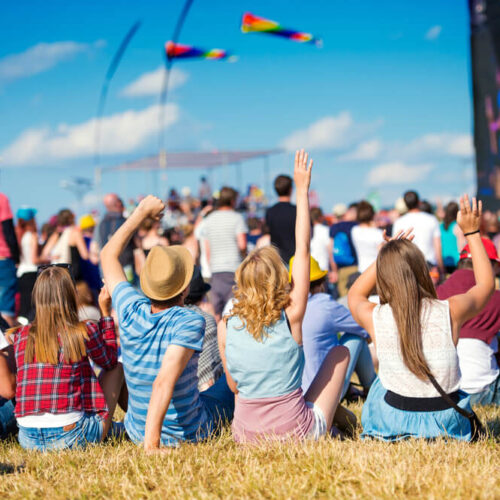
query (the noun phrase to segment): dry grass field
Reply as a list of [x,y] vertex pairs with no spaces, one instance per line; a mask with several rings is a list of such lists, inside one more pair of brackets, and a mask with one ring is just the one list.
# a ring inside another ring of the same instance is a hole
[[[489,425],[491,438],[476,444],[438,441],[429,443],[418,439],[399,443],[362,442],[358,439],[343,441],[329,439],[301,444],[268,445],[260,448],[244,448],[233,444],[229,431],[218,438],[198,445],[186,445],[159,455],[149,456],[129,442],[109,443],[86,450],[49,453],[26,452],[13,442],[0,444],[0,498],[57,499],[88,498],[291,498],[429,498],[500,499],[500,409],[490,407],[477,410],[481,420]],[[359,416],[361,405],[351,405],[351,409]]]

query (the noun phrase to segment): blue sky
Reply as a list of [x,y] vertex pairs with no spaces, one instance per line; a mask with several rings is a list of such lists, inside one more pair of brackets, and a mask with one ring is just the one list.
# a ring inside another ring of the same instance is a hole
[[[323,208],[329,210],[334,203],[354,201],[375,192],[385,205],[411,186],[430,199],[446,199],[474,189],[467,7],[465,0],[422,0],[417,2],[354,0],[347,2],[336,0],[310,2],[293,0],[213,2],[194,0],[179,42],[210,48],[225,48],[240,56],[236,63],[217,61],[180,61],[175,64],[165,134],[168,151],[283,148],[289,152],[302,145],[310,150],[316,162],[312,187],[318,191]],[[96,205],[99,193],[94,190],[85,196],[85,207],[76,207],[74,194],[60,187],[60,182],[77,176],[93,179],[94,118],[101,84],[108,65],[124,34],[137,18],[143,21],[111,83],[102,130],[102,163],[104,167],[158,152],[158,100],[164,42],[170,38],[182,2],[169,1],[27,1],[21,5],[11,2],[3,6],[0,27],[0,188],[10,196],[14,209],[25,203],[38,207],[42,219],[66,205],[84,211]],[[322,37],[323,49],[258,34],[243,35],[239,29],[241,14],[246,10]],[[150,174],[104,174],[102,191],[117,191],[126,198],[157,189]],[[196,190],[200,173],[172,171],[162,178],[161,191],[186,185]],[[243,164],[243,183],[264,181],[261,160]],[[234,170],[227,166],[213,173],[214,188],[225,182],[239,188]],[[271,175],[291,170],[291,152],[270,159]]]

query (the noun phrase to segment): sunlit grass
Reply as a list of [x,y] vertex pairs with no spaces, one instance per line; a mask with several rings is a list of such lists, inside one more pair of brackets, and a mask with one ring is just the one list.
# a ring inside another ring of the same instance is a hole
[[[70,451],[51,453],[26,452],[15,442],[1,443],[0,448],[0,498],[220,498],[408,498],[500,498],[500,451],[498,437],[474,444],[438,441],[430,443],[420,440],[412,440],[393,444],[355,440],[341,441],[325,438],[318,442],[276,444],[257,448],[239,446],[233,443],[228,430],[219,437],[198,445],[185,445],[164,454],[149,456],[130,442],[109,443],[82,451]],[[500,433],[500,409],[490,407],[477,411],[497,437]],[[351,409],[359,416],[361,405],[351,405]]]

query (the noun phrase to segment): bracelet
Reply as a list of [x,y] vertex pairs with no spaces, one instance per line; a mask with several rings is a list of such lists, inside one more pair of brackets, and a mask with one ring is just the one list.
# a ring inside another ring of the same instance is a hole
[[465,237],[478,233],[480,233],[480,230],[478,229],[476,230],[471,232],[465,233],[464,232],[464,236],[467,236]]

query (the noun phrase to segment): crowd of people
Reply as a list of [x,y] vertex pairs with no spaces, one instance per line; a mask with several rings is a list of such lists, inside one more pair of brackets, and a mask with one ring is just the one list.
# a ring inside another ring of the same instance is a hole
[[[465,197],[434,208],[414,191],[407,191],[391,210],[376,210],[369,201],[335,205],[329,215],[310,202],[311,161],[303,150],[296,153],[293,176],[279,175],[273,184],[279,201],[265,210],[263,192],[253,185],[245,197],[226,185],[213,195],[206,179],[202,179],[199,197],[172,189],[165,202],[151,195],[127,205],[113,192],[103,198],[104,214],[85,214],[77,221],[72,211],[63,208],[38,230],[35,207],[21,207],[14,218],[7,196],[0,193],[0,438],[17,434],[21,447],[43,451],[84,446],[113,437],[133,440],[148,450],[207,439],[230,421],[235,441],[255,444],[268,439],[319,439],[322,435],[342,436],[352,434],[357,422],[343,402],[363,399],[361,437],[392,441],[410,437],[433,439],[441,436],[467,441],[478,439],[483,429],[470,405],[500,404],[500,372],[498,364],[498,336],[500,329],[500,291],[494,289],[500,269],[500,235],[498,214],[482,210],[481,202]],[[117,406],[126,414],[123,423],[113,419]]]

